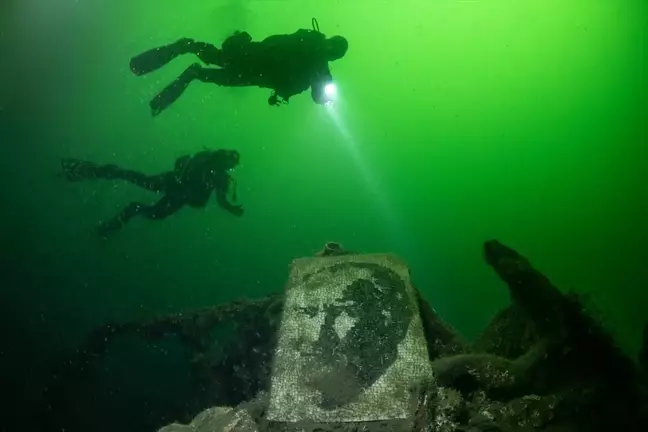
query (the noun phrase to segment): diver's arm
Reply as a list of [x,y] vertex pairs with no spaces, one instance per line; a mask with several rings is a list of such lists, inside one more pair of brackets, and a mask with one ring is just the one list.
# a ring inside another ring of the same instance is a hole
[[308,89],[308,83],[300,89],[298,88],[297,90],[293,89],[289,90],[285,88],[273,90],[268,100],[269,105],[276,106],[283,104],[288,104],[291,97],[296,95]]
[[227,193],[221,188],[216,188],[215,190],[217,201],[220,207],[236,216],[243,216],[243,207],[240,205],[234,205],[229,202],[227,198]]
[[332,83],[333,79],[327,62],[326,62],[321,66],[319,67],[313,75],[311,82],[311,96],[313,101],[318,104],[324,104],[328,101],[325,94],[325,88],[327,84]]

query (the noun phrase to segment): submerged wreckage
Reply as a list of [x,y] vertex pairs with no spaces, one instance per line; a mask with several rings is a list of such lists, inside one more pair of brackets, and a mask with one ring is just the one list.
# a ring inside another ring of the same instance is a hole
[[[43,413],[43,430],[112,430],[128,421],[127,429],[140,430],[148,425],[162,432],[371,431],[407,432],[500,431],[648,431],[644,374],[648,366],[648,341],[644,341],[639,364],[626,357],[600,325],[585,313],[577,296],[562,293],[520,254],[495,240],[484,243],[484,258],[509,288],[512,305],[499,312],[475,343],[467,343],[435,313],[412,283],[407,265],[393,254],[357,254],[345,250],[338,244],[329,242],[318,256],[294,260],[285,292],[258,300],[241,300],[211,308],[157,318],[148,322],[114,323],[96,329],[72,359],[63,362],[46,393],[47,408]],[[91,384],[115,339],[135,335],[148,342],[176,337],[189,355],[190,389],[171,396],[177,403],[159,406],[158,411],[134,397],[128,404],[142,407],[138,425],[134,416],[112,412],[111,406],[90,407],[95,390]]]

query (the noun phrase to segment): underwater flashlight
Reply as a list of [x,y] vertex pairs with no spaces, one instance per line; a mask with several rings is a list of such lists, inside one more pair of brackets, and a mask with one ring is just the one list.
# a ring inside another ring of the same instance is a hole
[[336,98],[337,92],[337,88],[335,84],[333,83],[329,83],[325,85],[324,89],[324,93],[326,97],[329,101],[331,101]]
[[324,100],[324,105],[328,107],[331,107],[334,103],[337,98],[337,88],[335,84],[331,82],[330,82],[325,85],[323,89],[324,96],[325,102]]

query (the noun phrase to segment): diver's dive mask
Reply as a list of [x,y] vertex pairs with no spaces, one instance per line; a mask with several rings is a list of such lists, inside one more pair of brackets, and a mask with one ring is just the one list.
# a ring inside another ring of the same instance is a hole
[[226,170],[230,170],[236,167],[239,163],[240,159],[240,155],[238,151],[234,150],[218,150],[214,152],[214,156],[217,163],[222,169]]
[[238,151],[232,150],[234,151],[228,151],[227,154],[227,164],[229,168],[227,169],[232,169],[236,167],[239,163],[240,159],[240,155]]

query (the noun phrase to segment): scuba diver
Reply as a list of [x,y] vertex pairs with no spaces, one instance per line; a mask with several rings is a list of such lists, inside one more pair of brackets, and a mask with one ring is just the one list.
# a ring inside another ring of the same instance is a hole
[[313,30],[301,29],[291,34],[276,35],[270,36],[259,42],[253,41],[248,32],[236,32],[225,40],[220,48],[205,42],[198,42],[189,38],[183,38],[171,44],[149,50],[132,58],[130,62],[131,71],[137,75],[144,75],[162,67],[180,55],[190,53],[196,55],[204,64],[218,67],[204,67],[199,63],[194,63],[150,101],[150,106],[153,116],[158,115],[176,101],[193,80],[230,87],[254,86],[273,90],[267,102],[274,107],[289,102],[289,98],[311,88],[311,96],[314,102],[322,105],[330,101],[326,90],[327,84],[333,84],[328,62],[343,58],[348,48],[348,41],[342,36],[326,37],[320,30],[315,17],[312,22]]
[[70,181],[78,181],[94,179],[124,180],[147,190],[163,194],[162,198],[154,204],[148,205],[136,202],[132,202],[113,218],[101,224],[98,228],[98,234],[104,236],[113,231],[118,230],[133,217],[140,215],[150,219],[163,219],[173,214],[185,205],[196,208],[205,208],[213,189],[220,207],[236,216],[243,216],[243,209],[241,205],[232,205],[228,199],[228,194],[232,190],[231,199],[236,202],[236,183],[227,172],[239,164],[240,155],[236,150],[219,150],[206,150],[193,155],[186,155],[177,159],[173,170],[154,175],[146,175],[140,172],[124,169],[114,165],[99,165],[91,162],[75,159],[63,159],[61,163],[64,177]]

